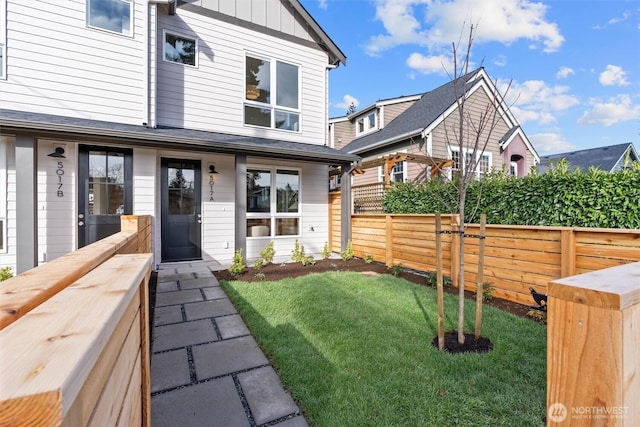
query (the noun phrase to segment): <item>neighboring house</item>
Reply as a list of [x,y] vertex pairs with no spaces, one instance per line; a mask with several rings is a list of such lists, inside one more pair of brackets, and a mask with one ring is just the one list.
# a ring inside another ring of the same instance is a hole
[[254,258],[273,239],[277,255],[288,257],[297,239],[310,254],[320,254],[329,235],[327,173],[330,166],[342,166],[345,172],[358,157],[326,146],[328,72],[347,58],[297,0],[244,1],[98,0],[25,2],[21,0],[0,0],[0,189],[0,266],[12,266],[17,273],[58,257],[118,231],[121,213],[153,216],[155,264],[171,261],[214,260],[230,264],[236,249],[243,249],[243,258]]
[[[404,181],[420,181],[460,166],[460,161],[465,162],[454,142],[447,144],[447,132],[451,140],[453,125],[458,119],[456,94],[467,93],[466,107],[480,114],[492,101],[497,92],[493,83],[482,67],[458,79],[447,83],[418,97],[403,97],[396,99],[407,107],[394,116],[382,118],[382,112],[387,110],[373,106],[343,118],[332,119],[333,133],[345,142],[350,131],[351,139],[341,148],[346,152],[359,155],[363,160],[357,172],[352,179],[354,185]],[[485,151],[479,154],[479,168],[475,173],[479,176],[493,169],[505,169],[514,176],[525,176],[539,161],[539,156],[505,103],[500,102],[497,122]],[[351,130],[345,130],[347,123],[351,125]],[[393,102],[389,100],[385,104],[389,105]],[[334,140],[335,147],[340,145]],[[463,91],[462,82],[466,85]]]
[[537,168],[539,173],[545,173],[551,168],[553,164],[557,164],[560,160],[565,159],[569,164],[570,169],[578,169],[586,173],[590,167],[595,167],[607,172],[616,172],[629,167],[631,162],[640,160],[640,158],[632,143],[624,143],[615,145],[588,149],[550,155],[545,156],[541,156],[541,161]]

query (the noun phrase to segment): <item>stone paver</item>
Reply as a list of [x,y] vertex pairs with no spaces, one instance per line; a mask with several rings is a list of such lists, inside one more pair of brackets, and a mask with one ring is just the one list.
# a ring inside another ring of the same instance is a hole
[[191,381],[188,363],[188,358],[186,348],[177,350],[154,354],[151,357],[151,372],[162,372],[162,375],[152,375],[151,380],[151,393],[169,389],[190,383]]
[[196,427],[204,426],[225,427],[255,426],[282,420],[275,425],[282,427],[309,427],[289,394],[283,388],[276,374],[243,321],[211,272],[222,267],[214,261],[162,264],[158,272],[154,306],[154,322],[152,334],[151,377],[152,398],[151,405],[153,427],[177,426]]
[[189,345],[203,343],[216,340],[217,336],[214,327],[210,320],[196,320],[198,321],[187,322],[175,324],[159,326],[154,328],[153,335],[153,351],[156,352],[183,347]]
[[227,298],[227,297],[222,288],[218,286],[214,287],[201,288],[205,295],[205,299],[209,300]]
[[217,279],[213,278],[193,278],[189,279],[180,281],[180,288],[184,290],[189,289],[202,288],[206,287],[219,286]]
[[178,289],[178,282],[176,281],[166,281],[164,282],[158,282],[156,287],[156,291],[159,292],[177,291]]
[[250,425],[246,416],[242,405],[239,399],[229,399],[237,394],[232,377],[225,377],[165,393],[153,396],[151,403],[153,427],[200,427],[204,426],[237,427]]
[[223,339],[227,339],[241,336],[248,335],[251,333],[238,313],[233,315],[225,316],[216,318],[216,323]]
[[243,390],[254,418],[255,422],[260,425],[300,411],[289,394],[285,392],[276,373],[272,367],[268,366],[239,374],[238,378]]
[[252,336],[246,336],[197,346],[192,349],[195,366],[198,380],[206,379],[223,375],[268,364],[268,361],[258,346]]
[[188,304],[185,304],[185,312],[188,320],[193,320],[228,315],[237,313],[235,308],[228,299],[217,299],[219,300],[206,301]]
[[168,305],[180,304],[192,302],[202,301],[203,299],[202,295],[199,289],[192,289],[190,290],[184,290],[172,292],[164,292],[156,294],[156,307]]
[[183,321],[181,309],[180,305],[174,305],[172,306],[158,307],[154,309],[154,325],[159,326],[167,324],[182,322]]

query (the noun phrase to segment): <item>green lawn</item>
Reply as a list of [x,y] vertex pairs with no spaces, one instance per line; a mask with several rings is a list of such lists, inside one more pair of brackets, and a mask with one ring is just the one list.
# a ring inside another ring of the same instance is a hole
[[[493,341],[493,351],[482,354],[445,354],[432,347],[431,342],[436,334],[436,290],[419,286],[389,275],[367,277],[351,272],[329,272],[275,282],[246,283],[233,281],[221,283],[290,391],[313,426],[542,426],[545,413],[546,367],[546,330],[544,326],[488,307],[484,308],[483,336]],[[447,330],[454,329],[457,322],[457,298],[445,294],[445,322]],[[471,302],[466,302],[466,331],[473,332],[474,307]]]

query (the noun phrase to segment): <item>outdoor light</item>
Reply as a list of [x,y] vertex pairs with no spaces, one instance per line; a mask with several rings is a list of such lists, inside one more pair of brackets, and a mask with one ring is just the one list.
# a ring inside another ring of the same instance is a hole
[[212,174],[218,174],[218,173],[215,169],[215,165],[211,164],[210,166],[209,164],[209,173]]
[[49,157],[60,158],[66,158],[64,154],[65,153],[65,149],[62,147],[55,147],[54,153],[48,154]]

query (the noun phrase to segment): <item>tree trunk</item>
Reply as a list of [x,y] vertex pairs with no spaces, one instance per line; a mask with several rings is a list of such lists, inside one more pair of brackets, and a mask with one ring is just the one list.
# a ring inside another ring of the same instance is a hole
[[465,238],[464,234],[465,226],[464,210],[466,197],[466,187],[463,182],[460,187],[465,189],[460,193],[459,216],[459,225],[458,229],[459,237],[459,266],[458,275],[459,297],[458,329],[458,342],[463,345],[465,341],[464,330],[464,282],[465,277],[464,266],[464,254]]

